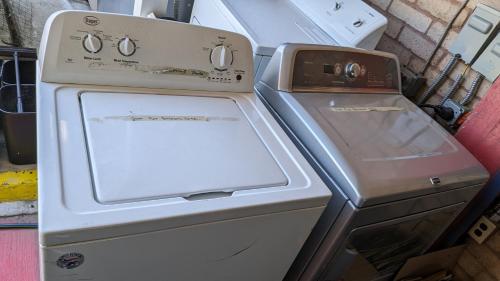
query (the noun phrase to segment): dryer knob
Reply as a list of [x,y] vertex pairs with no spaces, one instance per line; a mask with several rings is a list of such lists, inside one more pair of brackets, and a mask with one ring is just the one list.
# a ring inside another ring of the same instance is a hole
[[86,51],[90,53],[98,53],[102,48],[102,42],[100,38],[96,35],[94,35],[90,33],[88,33],[83,39],[83,46]]
[[221,71],[226,69],[232,64],[233,60],[233,55],[232,50],[230,50],[227,46],[221,45],[219,45],[214,48],[213,48],[211,53],[210,56],[210,60],[213,65],[216,69]]
[[346,65],[345,70],[345,74],[347,77],[348,78],[353,79],[357,78],[360,74],[361,72],[361,68],[359,64],[357,63],[350,63]]

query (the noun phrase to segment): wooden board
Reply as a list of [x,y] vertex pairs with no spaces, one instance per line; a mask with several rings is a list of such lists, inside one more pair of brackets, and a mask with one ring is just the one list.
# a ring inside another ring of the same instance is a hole
[[11,230],[0,230],[0,280],[5,281],[39,281],[38,250],[38,242],[37,231],[32,229],[15,229]]
[[28,170],[24,170],[6,171],[0,172],[0,202],[19,201],[32,201],[37,199],[37,170],[33,169]]
[[[8,161],[7,152],[3,132],[0,131],[0,202],[27,201],[32,201],[37,199],[37,176],[36,165],[14,165]],[[0,213],[0,216],[5,215]]]
[[451,270],[456,263],[457,259],[459,258],[465,247],[462,245],[442,250],[415,257],[408,259],[404,265],[398,273],[394,280],[400,280],[413,277],[425,277],[437,272],[444,270]]

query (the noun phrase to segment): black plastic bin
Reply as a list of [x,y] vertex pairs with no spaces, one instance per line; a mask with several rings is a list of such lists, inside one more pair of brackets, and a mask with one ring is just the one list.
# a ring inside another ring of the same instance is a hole
[[[20,84],[36,84],[36,65],[35,61],[19,61],[20,78]],[[15,63],[13,60],[3,61],[1,73],[2,86],[7,85],[15,85],[16,83]]]
[[32,164],[36,164],[36,98],[34,85],[21,85],[21,95],[24,112],[17,112],[17,106],[16,85],[8,85],[0,88],[0,111],[2,114],[2,123],[5,136],[7,150],[9,161],[16,165]]

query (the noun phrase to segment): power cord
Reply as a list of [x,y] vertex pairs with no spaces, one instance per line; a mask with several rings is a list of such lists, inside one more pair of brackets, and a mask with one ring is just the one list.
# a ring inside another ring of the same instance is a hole
[[420,107],[425,108],[430,108],[434,110],[434,113],[444,120],[446,121],[450,121],[453,120],[454,116],[454,112],[452,108],[441,106],[443,105],[436,105],[426,104],[422,104],[424,105],[420,105]]

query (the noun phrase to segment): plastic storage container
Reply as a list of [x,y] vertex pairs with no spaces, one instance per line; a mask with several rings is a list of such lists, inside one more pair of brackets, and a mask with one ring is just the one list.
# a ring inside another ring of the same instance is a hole
[[[19,61],[20,78],[20,84],[36,84],[36,65],[35,61]],[[2,77],[2,86],[7,85],[11,85],[16,84],[15,63],[12,59],[8,61],[3,61],[1,73]]]
[[16,85],[8,85],[0,88],[0,111],[2,114],[2,124],[5,136],[8,156],[10,162],[17,165],[32,164],[36,164],[36,98],[34,85],[21,85],[21,97],[23,105],[23,112],[17,112],[16,103],[17,105]]

